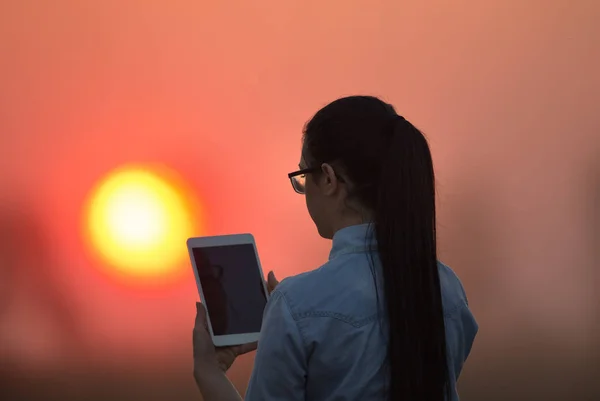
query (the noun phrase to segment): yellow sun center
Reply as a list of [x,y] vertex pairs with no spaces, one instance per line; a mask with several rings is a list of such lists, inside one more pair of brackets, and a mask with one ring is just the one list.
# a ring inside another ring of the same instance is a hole
[[160,279],[176,273],[184,266],[187,258],[186,239],[194,234],[193,214],[186,198],[176,187],[159,175],[143,168],[131,168],[116,171],[103,180],[91,195],[88,209],[87,226],[90,243],[107,266],[122,276],[143,279]]

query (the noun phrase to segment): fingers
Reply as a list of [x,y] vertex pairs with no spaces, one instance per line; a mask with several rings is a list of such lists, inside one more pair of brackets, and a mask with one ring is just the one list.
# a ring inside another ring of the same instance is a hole
[[238,355],[242,355],[253,351],[257,349],[258,343],[259,342],[255,342],[251,343],[245,344],[239,346],[236,351],[237,356]]
[[221,347],[216,349],[217,357],[221,370],[226,371],[230,368],[233,363],[238,356],[251,352],[257,349],[258,342],[254,342],[252,343],[235,346],[225,347]]
[[274,274],[272,270],[268,273],[267,282],[267,286],[269,293],[271,293],[279,283]]

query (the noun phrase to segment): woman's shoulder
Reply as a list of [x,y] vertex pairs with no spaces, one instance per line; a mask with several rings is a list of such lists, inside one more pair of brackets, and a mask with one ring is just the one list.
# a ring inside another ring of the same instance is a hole
[[[342,267],[331,261],[316,269],[286,278],[280,282],[276,289],[285,299],[292,313],[297,317],[323,316],[327,315],[346,316],[353,319],[361,319],[375,312],[377,296],[375,291],[373,278],[368,267],[361,269],[348,264]],[[359,273],[358,269],[367,271],[363,274]]]
[[446,316],[452,315],[456,310],[464,306],[468,306],[468,301],[466,292],[460,279],[456,273],[447,265],[439,261],[438,262],[438,268],[444,309]]
[[318,269],[301,273],[284,278],[276,287],[276,291],[282,294],[289,302],[298,298],[304,298],[307,293],[310,289],[314,289],[320,281]]

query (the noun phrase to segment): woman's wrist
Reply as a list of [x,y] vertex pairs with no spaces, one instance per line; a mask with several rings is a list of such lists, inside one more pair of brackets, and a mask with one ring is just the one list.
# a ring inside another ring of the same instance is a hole
[[204,366],[197,366],[194,372],[194,377],[198,387],[205,401],[240,401],[241,397],[222,369],[216,364],[212,364]]
[[194,369],[194,377],[199,387],[200,387],[202,383],[214,381],[214,380],[222,375],[225,375],[225,372],[221,369],[217,363],[201,363],[195,362]]

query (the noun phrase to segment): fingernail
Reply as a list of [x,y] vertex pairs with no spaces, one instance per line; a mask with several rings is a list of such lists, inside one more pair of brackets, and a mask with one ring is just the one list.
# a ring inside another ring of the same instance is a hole
[[268,275],[270,277],[268,278],[276,279],[275,275],[273,271],[270,271]]

